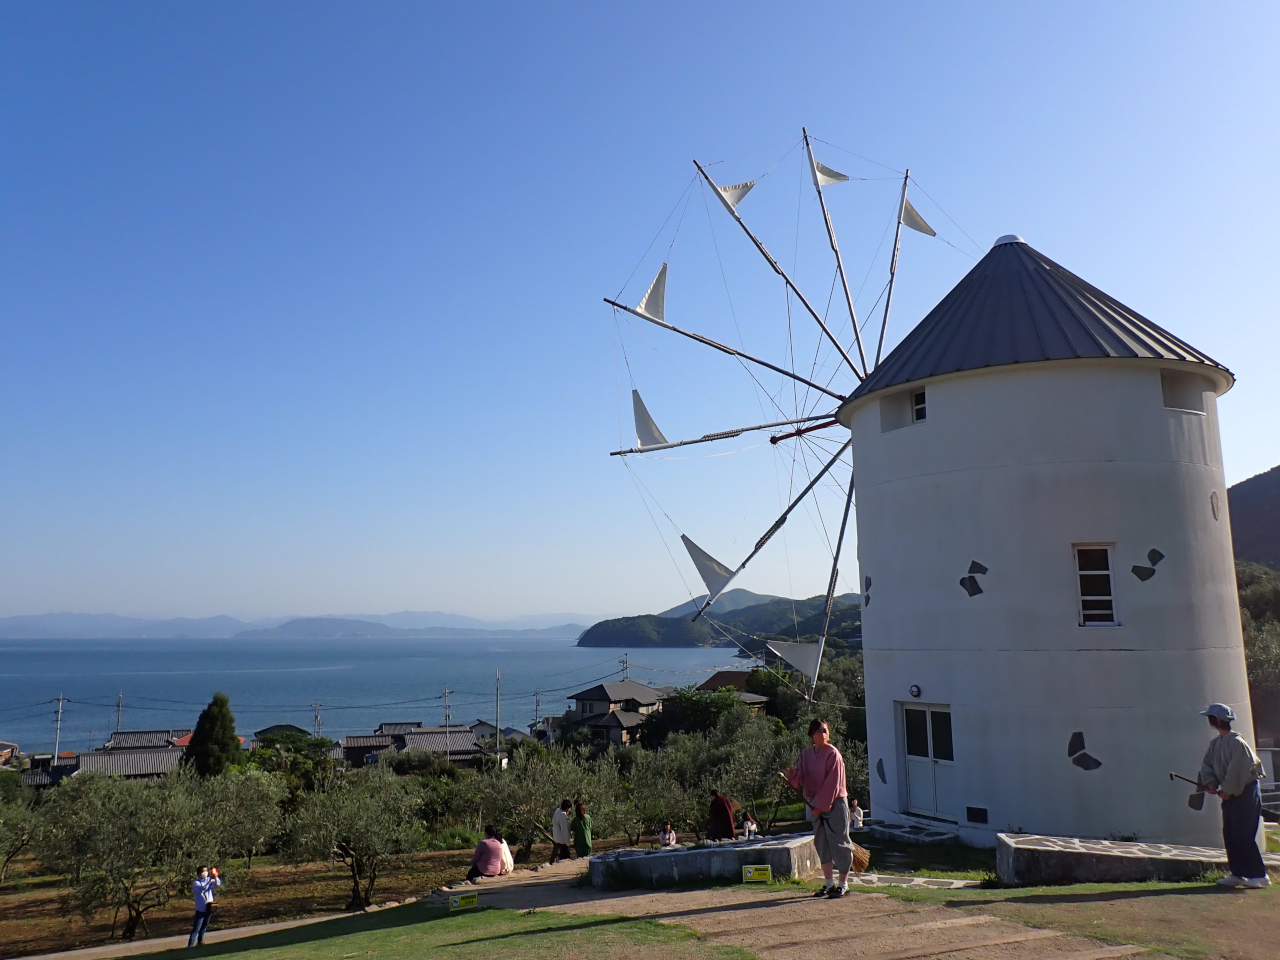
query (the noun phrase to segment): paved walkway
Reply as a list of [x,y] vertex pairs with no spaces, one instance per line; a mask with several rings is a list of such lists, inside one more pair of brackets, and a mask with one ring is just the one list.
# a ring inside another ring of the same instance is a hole
[[[811,897],[807,892],[739,886],[666,892],[644,891],[601,891],[578,883],[586,863],[568,861],[532,870],[435,892],[425,902],[446,905],[451,892],[478,892],[481,906],[524,910],[547,909],[578,916],[603,915],[642,917],[688,926],[713,943],[740,947],[766,960],[1066,960],[1101,960],[1145,953],[1144,947],[1106,946],[1090,939],[1030,927],[985,914],[899,900],[863,887],[836,901]],[[24,960],[99,960],[148,954],[185,946],[186,936],[152,939],[45,955]],[[213,931],[206,936],[206,943],[217,943],[334,919],[330,916]]]

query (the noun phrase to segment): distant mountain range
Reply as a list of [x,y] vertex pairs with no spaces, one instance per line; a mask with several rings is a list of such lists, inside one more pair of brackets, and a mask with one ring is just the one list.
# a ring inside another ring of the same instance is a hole
[[243,631],[235,635],[235,639],[370,639],[385,638],[408,639],[415,638],[430,639],[533,638],[558,639],[572,639],[579,636],[585,628],[580,624],[565,624],[541,629],[487,629],[456,627],[425,627],[414,629],[403,629],[372,621],[327,617],[295,619],[275,627]]
[[[393,614],[303,618],[289,617],[266,618],[247,622],[228,616],[201,618],[146,619],[107,614],[81,614],[65,613],[0,617],[0,639],[158,639],[247,637],[252,638],[288,637],[318,639],[342,634],[334,631],[363,629],[362,636],[411,636],[439,638],[542,636],[575,638],[593,618],[577,614],[540,614],[492,622],[448,613],[407,611]],[[291,633],[271,633],[273,629],[287,627],[291,624],[315,624],[307,627],[290,627]],[[357,627],[334,628],[333,624],[361,624]],[[377,627],[387,628],[387,633],[372,632]]]
[[1234,551],[1236,559],[1256,562],[1280,570],[1280,465],[1232,486],[1227,491]]
[[[725,590],[708,609],[712,613],[724,613],[782,598],[772,595],[761,595],[742,589]],[[707,593],[657,614],[660,617],[691,617],[707,599]]]
[[[743,645],[754,651],[763,648],[763,643],[748,636],[798,639],[821,633],[825,595],[801,600],[774,598],[710,614],[721,629],[704,617],[690,623],[693,609],[686,615],[670,616],[663,614],[610,619],[596,623],[582,634],[577,645],[584,647],[703,647]],[[858,595],[848,594],[837,597],[833,606],[831,636],[856,647],[861,643],[861,608]],[[757,596],[744,591],[731,591],[749,597]],[[727,631],[735,640],[725,637]]]

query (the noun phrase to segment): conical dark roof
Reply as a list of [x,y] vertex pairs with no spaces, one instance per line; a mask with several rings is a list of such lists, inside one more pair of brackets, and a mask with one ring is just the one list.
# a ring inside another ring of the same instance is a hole
[[1026,244],[1021,238],[1003,237],[852,393],[854,398],[889,387],[948,373],[1018,363],[1087,358],[1148,358],[1204,363],[1232,375],[1219,363],[1091,285]]

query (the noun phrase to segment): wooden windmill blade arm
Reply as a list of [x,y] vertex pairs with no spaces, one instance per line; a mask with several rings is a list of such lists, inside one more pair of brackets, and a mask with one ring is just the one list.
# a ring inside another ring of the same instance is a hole
[[762,424],[709,433],[697,438],[609,452],[611,456],[617,456],[657,451],[736,437],[744,433],[823,420],[832,420],[834,414],[826,414]]

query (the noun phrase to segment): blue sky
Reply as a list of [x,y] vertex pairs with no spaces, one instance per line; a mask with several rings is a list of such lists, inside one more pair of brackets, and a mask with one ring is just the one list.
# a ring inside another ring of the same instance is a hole
[[[1278,11],[1261,3],[1213,9],[1187,4],[866,4],[424,5],[83,3],[0,7],[0,615],[62,611],[201,616],[439,609],[485,617],[552,611],[643,612],[680,602],[697,585],[675,529],[735,564],[776,513],[794,473],[790,450],[749,438],[631,467],[653,499],[654,524],[626,467],[606,454],[627,433],[632,378],[669,438],[758,422],[771,403],[732,360],[613,319],[601,296],[637,300],[670,247],[669,318],[779,361],[788,357],[786,302],[776,280],[696,186],[677,207],[699,157],[726,183],[767,175],[740,209],[815,301],[827,302],[832,265],[794,144],[805,123],[826,163],[862,179],[830,189],[832,209],[864,312],[882,287],[898,170],[909,166],[923,191],[911,196],[945,241],[906,237],[888,342],[896,342],[1003,232],[1019,232],[1038,249],[1232,368],[1239,383],[1220,403],[1229,483],[1280,463],[1276,400]],[[750,567],[739,586],[805,596],[823,591],[839,494],[831,489]],[[791,311],[796,355],[813,355],[813,323]],[[645,255],[673,205],[679,212]]]

